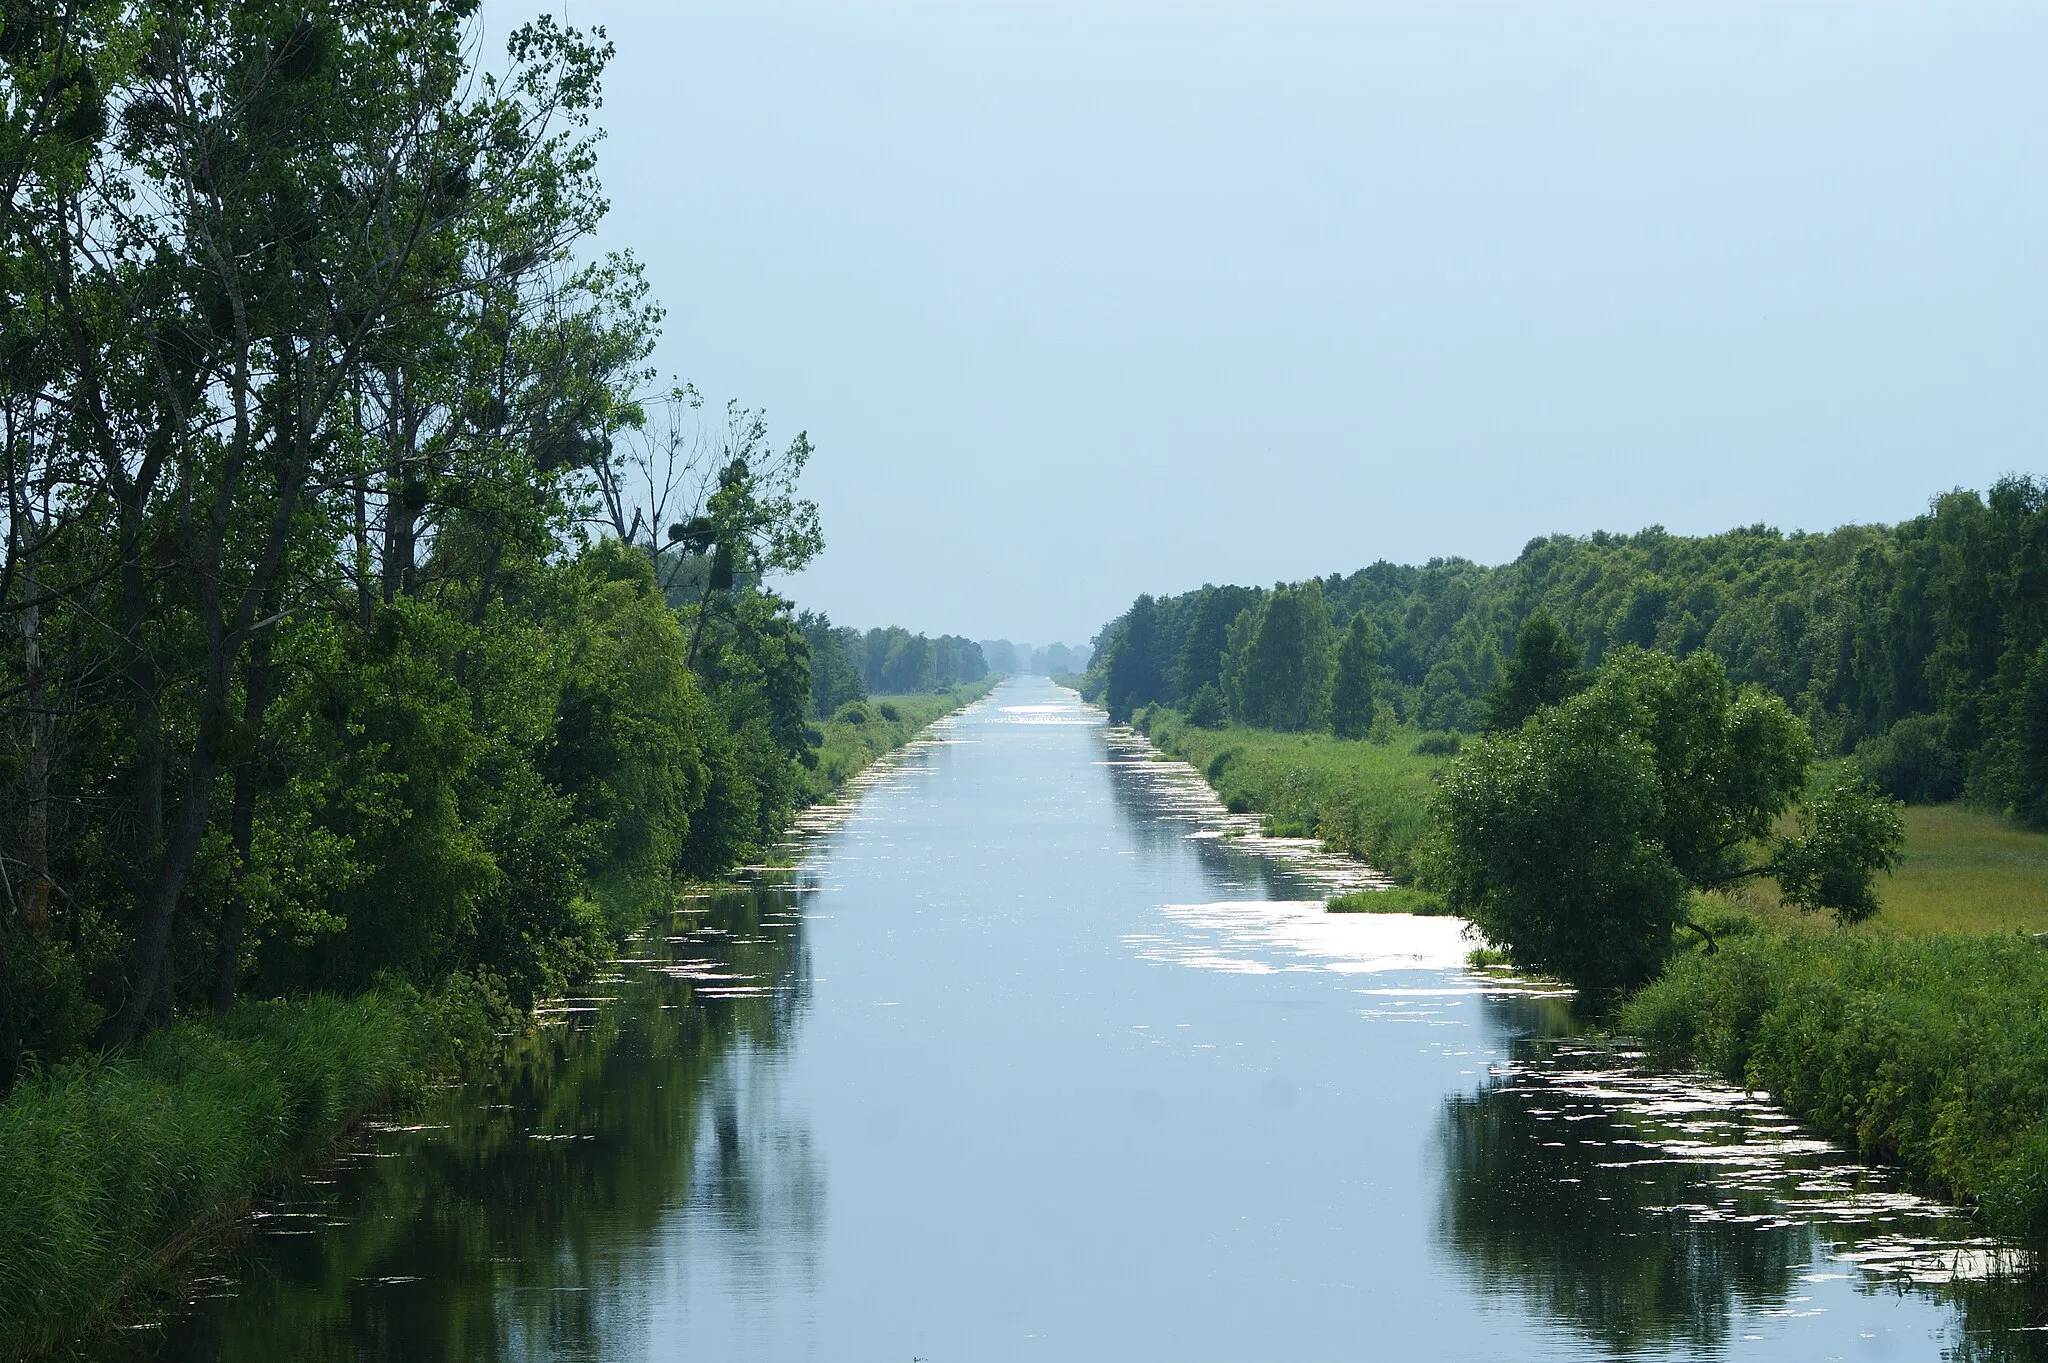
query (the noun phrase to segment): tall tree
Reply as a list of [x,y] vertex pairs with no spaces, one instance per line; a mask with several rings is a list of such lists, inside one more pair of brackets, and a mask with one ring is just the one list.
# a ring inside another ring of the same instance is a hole
[[1257,604],[1261,595],[1259,589],[1230,586],[1217,587],[1206,585],[1183,601],[1180,617],[1184,622],[1183,635],[1174,651],[1176,687],[1176,699],[1189,701],[1205,684],[1221,687],[1230,625],[1244,610]]
[[1240,615],[1230,630],[1230,652],[1225,667],[1225,689],[1234,715],[1249,725],[1287,731],[1317,727],[1328,713],[1332,632],[1319,581],[1312,579],[1298,585],[1278,584],[1255,608]]
[[1168,681],[1161,637],[1161,625],[1157,604],[1151,595],[1140,595],[1125,618],[1121,632],[1111,645],[1107,671],[1106,707],[1113,723],[1127,723],[1136,708],[1166,699]]
[[1381,646],[1377,630],[1362,613],[1354,616],[1338,649],[1330,710],[1332,731],[1340,738],[1355,739],[1364,737],[1373,727],[1376,702],[1376,680]]

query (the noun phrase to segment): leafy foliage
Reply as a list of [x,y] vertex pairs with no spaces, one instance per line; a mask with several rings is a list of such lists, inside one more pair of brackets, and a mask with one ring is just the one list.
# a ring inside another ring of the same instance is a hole
[[1521,965],[1557,974],[1595,996],[1606,996],[1643,983],[1662,965],[1674,926],[1682,919],[1685,881],[1657,839],[1664,813],[1655,749],[1635,728],[1623,697],[1607,692],[1561,708],[1550,721],[1481,741],[1447,773],[1437,807],[1437,834],[1430,883]]
[[2048,1237],[2048,1000],[2048,953],[2021,935],[1855,936],[1786,939],[1745,936],[1710,954],[1687,954],[1625,1006],[1618,1021],[1667,1061],[1697,1061],[1737,1082],[1765,1090],[1802,1117],[1853,1144],[1867,1158],[1903,1165],[1938,1191],[1979,1206],[1991,1228],[2039,1243]]
[[[1701,537],[1674,536],[1656,526],[1632,535],[1553,536],[1532,540],[1513,562],[1490,568],[1450,558],[1413,566],[1385,563],[1321,579],[1318,587],[1336,629],[1363,615],[1383,638],[1375,690],[1398,722],[1440,731],[1508,727],[1569,691],[1571,647],[1595,667],[1630,645],[1682,657],[1703,650],[1719,659],[1735,686],[1758,686],[1789,705],[1825,757],[1856,752],[1885,792],[1912,800],[1966,797],[2034,825],[2048,820],[2048,483],[2025,476],[2002,479],[1983,494],[1957,490],[1934,497],[1927,513],[1893,526],[1849,526],[1824,534],[1787,534],[1759,525]],[[1229,624],[1268,594],[1255,588],[1206,586],[1182,595],[1150,598],[1157,690],[1121,696],[1120,705],[1186,704],[1204,682],[1222,674]],[[1100,700],[1107,668],[1128,625],[1128,614],[1104,626],[1083,693]],[[1524,644],[1521,633],[1544,615],[1538,637]]]
[[1225,693],[1233,715],[1242,723],[1285,732],[1321,727],[1328,719],[1331,675],[1332,630],[1319,583],[1312,580],[1296,587],[1281,585],[1238,616],[1229,628],[1223,669]]
[[1547,609],[1539,607],[1522,625],[1516,639],[1515,650],[1488,700],[1487,726],[1494,729],[1514,729],[1542,709],[1560,703],[1584,687],[1587,677],[1581,668],[1582,650],[1567,636]]
[[1330,709],[1331,729],[1339,738],[1363,738],[1372,731],[1376,715],[1375,676],[1378,666],[1380,643],[1375,628],[1362,616],[1354,616],[1338,649]]
[[1801,833],[1777,840],[1771,861],[1760,863],[1751,855],[1804,790],[1813,752],[1805,728],[1782,702],[1757,688],[1732,689],[1718,657],[1701,651],[1683,659],[1626,647],[1603,664],[1590,690],[1532,717],[1520,729],[1483,738],[1449,771],[1439,802],[1433,879],[1452,905],[1520,963],[1557,974],[1601,1000],[1639,986],[1660,969],[1685,914],[1686,893],[1754,876],[1777,875],[1789,901],[1854,921],[1876,911],[1872,877],[1895,864],[1903,833],[1898,807],[1860,784],[1844,783],[1820,793],[1801,809]]
[[[811,443],[771,444],[763,415],[734,405],[707,427],[690,388],[643,400],[660,314],[632,257],[590,251],[604,207],[592,124],[610,44],[543,18],[512,32],[500,63],[474,61],[473,5],[354,0],[171,7],[65,1],[37,28],[10,7],[0,28],[0,133],[13,171],[0,210],[0,432],[6,516],[0,599],[10,645],[0,660],[0,838],[8,895],[0,920],[0,1090],[23,1058],[46,1066],[239,998],[477,977],[519,1004],[566,986],[691,879],[714,875],[768,847],[810,789],[813,632],[765,582],[806,564],[823,546],[816,507],[798,492]],[[825,668],[824,704],[859,693],[842,668]],[[958,676],[973,665],[944,640],[933,675]]]

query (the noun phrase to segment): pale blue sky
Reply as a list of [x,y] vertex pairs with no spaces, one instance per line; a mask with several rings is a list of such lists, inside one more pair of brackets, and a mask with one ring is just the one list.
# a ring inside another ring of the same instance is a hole
[[[1689,533],[1760,521],[1812,529],[1916,514],[1935,490],[2048,467],[2048,5],[2029,3],[1459,3],[875,2],[555,3],[574,24],[605,24],[620,50],[608,83],[604,174],[615,206],[605,244],[635,248],[671,314],[660,362],[710,395],[765,406],[780,434],[809,429],[829,549],[788,591],[843,621],[1043,641],[1084,638],[1139,591],[1270,580],[1446,554],[1503,562],[1535,534],[1664,526]],[[492,41],[536,6],[491,0]]]

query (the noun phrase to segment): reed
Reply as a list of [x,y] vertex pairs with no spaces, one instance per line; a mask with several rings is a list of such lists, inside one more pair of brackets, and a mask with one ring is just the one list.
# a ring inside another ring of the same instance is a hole
[[321,1148],[364,1112],[396,1101],[486,1042],[496,1028],[492,1004],[473,990],[428,997],[399,988],[345,999],[327,996],[245,1003],[222,1017],[175,1023],[119,1054],[69,1065],[18,1084],[0,1104],[0,1357],[32,1357],[105,1326],[131,1292],[168,1281],[196,1232],[238,1209],[265,1180]]

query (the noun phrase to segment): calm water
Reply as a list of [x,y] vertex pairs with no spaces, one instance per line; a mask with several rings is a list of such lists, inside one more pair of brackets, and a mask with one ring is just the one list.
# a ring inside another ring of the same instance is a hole
[[1627,1058],[1572,1042],[1566,1002],[1467,971],[1454,921],[1320,914],[1318,897],[1357,869],[1242,832],[1182,766],[1159,763],[1046,682],[1014,681],[878,774],[855,805],[810,832],[799,872],[694,903],[583,1000],[568,1000],[496,1081],[450,1092],[411,1126],[369,1132],[354,1153],[266,1204],[245,1244],[162,1327],[133,1336],[142,1356],[184,1360],[1203,1360],[1649,1358],[1819,1359],[2032,1358],[2044,1350],[2035,1293],[2000,1276],[2000,1247],[1852,1165],[1741,1093],[1638,1073]]

